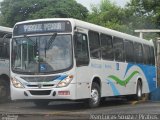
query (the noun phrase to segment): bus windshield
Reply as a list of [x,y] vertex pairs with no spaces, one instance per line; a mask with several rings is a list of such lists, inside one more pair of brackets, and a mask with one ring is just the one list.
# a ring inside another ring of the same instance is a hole
[[72,54],[71,35],[62,35],[52,34],[54,35],[32,36],[33,37],[26,36],[18,38],[14,38],[12,42],[12,60],[11,65],[12,69],[14,72],[31,74],[48,73],[54,72],[67,69],[71,67],[72,63]]

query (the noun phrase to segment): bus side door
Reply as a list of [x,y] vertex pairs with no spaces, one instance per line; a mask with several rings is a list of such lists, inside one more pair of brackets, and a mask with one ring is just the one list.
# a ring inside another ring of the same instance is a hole
[[82,30],[79,32],[75,32],[74,39],[75,52],[76,64],[76,72],[77,88],[76,86],[77,90],[77,97],[75,98],[79,99],[88,98],[90,94],[89,81],[90,81],[89,72],[89,58],[88,45],[87,32],[86,30]]

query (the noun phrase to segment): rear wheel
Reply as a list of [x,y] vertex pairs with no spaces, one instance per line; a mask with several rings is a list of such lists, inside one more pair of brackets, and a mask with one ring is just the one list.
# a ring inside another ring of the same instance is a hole
[[129,100],[134,100],[138,101],[142,99],[143,95],[142,94],[142,84],[139,80],[137,83],[136,92],[136,94],[132,95],[128,95],[126,96],[127,100],[128,100],[131,101]]
[[142,83],[139,81],[138,80],[137,86],[135,99],[137,100],[141,100],[142,98]]
[[10,87],[8,83],[6,82],[8,81],[3,80],[5,79],[0,78],[0,102],[6,102],[4,101],[9,100],[10,90],[9,92],[10,88]]
[[93,82],[92,84],[91,93],[91,97],[88,101],[88,104],[90,108],[98,107],[100,103],[100,95],[101,97],[100,92],[100,87],[97,83]]

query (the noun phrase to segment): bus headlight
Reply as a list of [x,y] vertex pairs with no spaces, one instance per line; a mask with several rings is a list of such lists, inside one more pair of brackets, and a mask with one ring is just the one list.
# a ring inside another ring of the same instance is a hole
[[57,87],[65,87],[69,85],[73,78],[73,75],[70,75],[63,80],[58,83]]
[[14,87],[19,88],[24,88],[22,84],[15,78],[12,78],[11,76],[11,81]]

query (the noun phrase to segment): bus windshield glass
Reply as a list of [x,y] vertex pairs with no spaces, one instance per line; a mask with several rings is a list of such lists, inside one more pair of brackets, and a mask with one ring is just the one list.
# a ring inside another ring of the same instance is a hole
[[71,67],[72,63],[72,54],[71,35],[62,35],[52,34],[54,35],[50,35],[46,36],[47,35],[39,36],[26,36],[18,38],[14,38],[12,42],[12,60],[11,65],[12,69],[14,72],[32,74],[50,73],[54,72],[67,69]]

